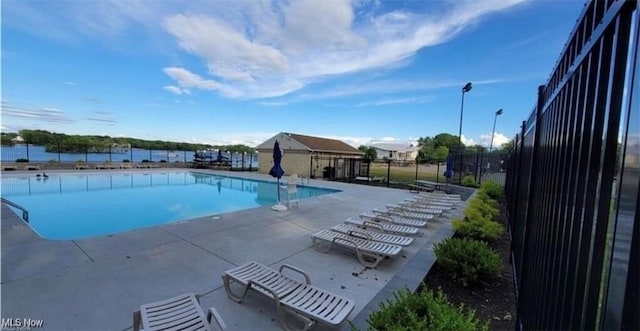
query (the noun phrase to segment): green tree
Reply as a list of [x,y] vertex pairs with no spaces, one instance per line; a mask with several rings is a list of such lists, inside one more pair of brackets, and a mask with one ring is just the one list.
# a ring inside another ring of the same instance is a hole
[[458,144],[458,137],[447,133],[441,133],[433,137],[422,137],[418,139],[418,146],[420,146],[419,155],[419,161],[433,162],[445,160],[450,150],[457,150]]
[[369,146],[362,145],[358,147],[359,150],[364,153],[363,160],[367,163],[369,163],[377,159],[377,152],[375,148],[370,146]]
[[[48,152],[107,152],[113,143],[122,145],[129,144],[134,148],[158,150],[181,150],[192,151],[210,148],[214,148],[214,146],[206,144],[196,144],[180,142],[174,142],[155,140],[144,140],[133,138],[123,137],[113,138],[108,136],[86,135],[69,135],[49,132],[44,130],[22,130],[18,133],[27,143],[44,146]],[[255,153],[255,148],[243,145],[226,145],[215,147],[219,149],[236,153],[248,152],[249,153]],[[14,133],[3,133],[2,138],[2,144],[18,135]]]
[[13,139],[14,139],[19,135],[16,133],[7,133],[1,132],[3,133],[0,133],[1,144],[3,145],[7,145],[11,146],[15,144],[14,143]]
[[[456,149],[457,149],[459,140],[458,137],[447,133],[440,133],[433,138],[434,145],[435,147],[444,146],[448,148],[449,150]],[[464,146],[464,143],[461,144]]]
[[501,144],[500,149],[507,151],[511,151],[513,149],[514,145],[514,141],[512,140],[509,141],[505,143]]
[[449,148],[445,146],[438,146],[434,151],[434,157],[437,162],[445,161],[449,153]]

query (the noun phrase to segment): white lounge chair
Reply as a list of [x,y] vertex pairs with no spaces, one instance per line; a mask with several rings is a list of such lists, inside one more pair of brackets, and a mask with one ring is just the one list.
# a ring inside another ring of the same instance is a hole
[[[386,257],[393,257],[400,253],[402,246],[375,241],[368,239],[361,239],[368,236],[364,233],[359,233],[357,237],[344,234],[329,230],[320,230],[312,235],[312,246],[318,251],[325,253],[329,251],[334,244],[343,247],[355,250],[357,257],[361,264],[367,267],[374,268]],[[320,246],[324,244],[324,248]]]
[[89,169],[89,165],[87,163],[83,162],[77,162],[76,164],[75,162],[74,169],[76,170]]
[[188,293],[169,299],[143,305],[138,310],[133,312],[133,331],[139,331],[141,325],[145,331],[162,330],[214,330],[210,327],[214,320],[217,326],[220,330],[227,330],[226,325],[218,313],[213,307],[209,309],[206,316],[200,306],[199,301],[199,296],[192,293]]
[[363,229],[372,230],[385,233],[403,235],[403,236],[410,235],[414,235],[418,234],[418,229],[414,227],[394,224],[384,221],[376,220],[375,217],[369,220],[365,220],[358,216],[354,216],[347,218],[344,222],[348,224],[351,224]]
[[427,220],[432,218],[433,215],[424,214],[420,214],[421,216],[426,215],[431,216],[427,218],[418,217],[414,217],[410,214],[407,216],[399,211],[389,210],[376,208],[371,212],[364,212],[360,214],[360,217],[370,219],[374,221],[379,221],[391,223],[401,225],[415,227],[425,227],[427,224]]
[[449,210],[457,206],[458,204],[457,202],[443,201],[439,200],[423,199],[415,199],[411,198],[402,201],[397,204],[412,206],[420,207],[421,206],[435,208],[439,208],[445,210]]
[[[382,216],[393,219],[393,223],[412,226],[422,227],[426,225],[428,220],[433,219],[433,214],[416,213],[405,210],[399,209],[373,208],[371,211],[377,216]],[[359,215],[362,217],[369,217],[370,213],[363,213]],[[423,225],[416,225],[418,224],[425,224]],[[415,221],[421,221],[416,223]]]
[[437,206],[426,206],[422,205],[420,206],[416,205],[404,204],[386,204],[387,209],[401,210],[410,212],[427,214],[438,215],[447,210],[451,208]]
[[455,201],[461,201],[461,196],[458,194],[445,194],[435,192],[431,193],[419,193],[416,198],[434,198],[442,200]]
[[332,231],[336,231],[345,234],[358,237],[358,233],[364,233],[369,237],[362,237],[363,239],[367,239],[382,242],[403,246],[407,246],[411,244],[414,240],[413,238],[399,235],[389,234],[381,232],[359,228],[358,226],[351,224],[342,223],[335,226],[331,228]]
[[[354,301],[311,285],[310,277],[305,271],[284,263],[278,271],[257,262],[251,261],[224,272],[222,276],[225,290],[229,298],[239,303],[244,299],[251,288],[275,300],[279,320],[286,331],[295,329],[286,319],[288,315],[302,320],[305,324],[303,330],[307,330],[319,322],[326,325],[334,327],[343,323],[355,306]],[[304,276],[304,281],[291,278],[283,274],[284,268]],[[233,283],[238,283],[242,288],[242,295],[234,294],[231,288]]]

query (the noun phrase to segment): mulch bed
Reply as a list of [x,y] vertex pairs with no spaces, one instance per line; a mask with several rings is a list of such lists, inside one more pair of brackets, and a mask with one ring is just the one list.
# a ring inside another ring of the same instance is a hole
[[506,230],[508,229],[504,205],[502,204],[500,216],[500,221],[505,227],[505,231],[501,239],[489,246],[502,256],[503,268],[501,275],[497,278],[482,285],[472,285],[465,287],[452,282],[450,276],[436,264],[431,269],[424,280],[425,286],[435,292],[440,288],[450,301],[456,305],[463,304],[467,309],[475,310],[477,318],[483,321],[488,321],[491,330],[515,330],[516,303],[512,267],[510,259],[510,236]]

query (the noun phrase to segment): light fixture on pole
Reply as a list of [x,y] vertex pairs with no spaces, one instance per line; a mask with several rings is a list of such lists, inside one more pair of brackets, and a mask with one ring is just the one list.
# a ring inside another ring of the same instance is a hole
[[462,91],[461,110],[460,114],[459,135],[458,149],[458,153],[460,168],[458,169],[459,173],[459,178],[461,184],[462,181],[462,169],[463,165],[462,156],[461,144],[462,124],[463,117],[464,101],[464,95],[472,89],[472,84],[473,83],[469,82],[463,86]]
[[503,113],[503,109],[502,108],[498,110],[497,110],[495,114],[493,128],[492,132],[490,145],[489,152],[491,152],[492,151],[493,141],[495,133],[495,129],[497,118],[497,117]]

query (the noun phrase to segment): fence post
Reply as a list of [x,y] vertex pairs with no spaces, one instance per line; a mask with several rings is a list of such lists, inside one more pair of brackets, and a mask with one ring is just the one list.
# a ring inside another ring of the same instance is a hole
[[[481,164],[482,160],[482,151],[478,151],[477,153],[476,151],[476,161],[475,172],[474,172],[476,177],[475,180],[477,184],[480,184],[481,182],[482,168]],[[480,163],[480,167],[479,165]]]
[[27,141],[26,146],[26,158],[29,162],[30,159],[29,154],[29,144]]
[[61,161],[60,154],[61,149],[60,148],[60,144],[58,140],[57,145],[58,163],[62,162]]
[[385,186],[389,187],[390,185],[390,169],[392,153],[390,150],[389,154],[388,163],[387,180],[387,185]]
[[[542,129],[542,113],[544,106],[544,93],[545,85],[538,86],[538,98],[536,110],[536,117],[532,150],[531,155],[531,169],[529,178],[524,179],[528,181],[528,188],[526,213],[524,216],[524,236],[522,244],[523,250],[521,257],[522,261],[521,268],[521,276],[520,283],[521,289],[530,290],[533,288],[529,283],[528,274],[530,265],[527,262],[531,256],[533,247],[528,248],[527,242],[531,242],[533,234],[530,228],[534,212],[532,206],[534,206],[537,199],[537,165]],[[518,301],[518,314],[517,321],[524,324],[522,318],[520,310],[526,308],[530,307],[531,302],[524,303],[523,298],[527,297],[529,293],[520,293]],[[523,122],[523,146],[524,144],[526,129],[526,122]],[[527,324],[531,323],[531,316],[527,316]],[[531,298],[526,299],[531,300]]]

